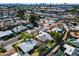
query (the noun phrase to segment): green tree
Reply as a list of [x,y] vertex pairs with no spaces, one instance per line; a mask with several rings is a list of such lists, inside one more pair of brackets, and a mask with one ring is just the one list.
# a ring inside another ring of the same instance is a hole
[[55,41],[59,41],[61,38],[62,34],[57,32],[55,32],[53,38],[54,36]]
[[39,16],[37,14],[31,13],[29,20],[29,22],[33,24],[34,26],[38,26],[37,20],[38,22],[39,20]]
[[21,18],[23,21],[25,18],[25,13],[24,15],[25,11],[26,10],[20,10],[18,11],[16,16]]
[[61,40],[62,34],[58,32],[50,32],[49,34],[53,37],[55,41],[58,41],[60,38]]
[[31,39],[32,38],[31,35],[24,32],[23,32],[19,35],[20,39],[24,39],[22,40],[27,41],[27,39]]

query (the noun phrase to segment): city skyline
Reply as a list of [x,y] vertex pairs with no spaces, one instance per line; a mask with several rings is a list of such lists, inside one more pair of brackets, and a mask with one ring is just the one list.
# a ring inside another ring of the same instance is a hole
[[51,0],[53,1],[49,0],[0,0],[1,5],[2,4],[6,3],[4,4],[11,3],[21,3],[25,4],[36,3],[47,3],[47,4],[51,3],[58,4],[56,3],[60,4],[64,3],[73,4],[79,4],[79,0],[75,1],[76,0]]

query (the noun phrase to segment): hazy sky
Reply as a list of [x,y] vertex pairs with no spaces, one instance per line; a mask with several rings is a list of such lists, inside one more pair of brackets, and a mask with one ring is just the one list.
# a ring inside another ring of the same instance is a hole
[[0,3],[74,3],[79,4],[79,0],[0,0]]

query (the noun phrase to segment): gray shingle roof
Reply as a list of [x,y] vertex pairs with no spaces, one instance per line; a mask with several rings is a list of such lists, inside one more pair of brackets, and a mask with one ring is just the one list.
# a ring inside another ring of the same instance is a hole
[[0,31],[0,37],[1,37],[12,34],[13,32],[11,30],[7,30],[5,31]]

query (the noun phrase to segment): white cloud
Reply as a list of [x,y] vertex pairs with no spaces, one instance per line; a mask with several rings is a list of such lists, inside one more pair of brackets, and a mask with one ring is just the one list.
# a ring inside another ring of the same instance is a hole
[[75,3],[79,4],[79,0],[0,0],[0,3]]

